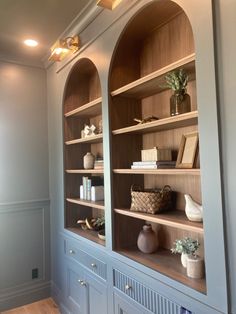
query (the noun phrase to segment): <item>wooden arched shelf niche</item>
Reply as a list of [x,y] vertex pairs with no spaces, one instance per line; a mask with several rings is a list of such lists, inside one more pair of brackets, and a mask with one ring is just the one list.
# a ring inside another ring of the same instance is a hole
[[86,218],[99,217],[104,215],[104,201],[94,202],[85,200],[80,197],[80,186],[83,182],[83,177],[98,176],[103,177],[103,169],[95,170],[96,169],[86,170],[83,167],[83,157],[87,152],[91,152],[96,156],[103,157],[103,134],[101,133],[84,138],[81,133],[85,125],[90,125],[94,124],[98,129],[99,123],[102,119],[102,108],[101,87],[98,72],[92,61],[84,57],[76,63],[72,69],[68,77],[64,93],[64,104],[63,108],[64,124],[64,167],[65,177],[64,181],[65,203],[65,228],[79,235],[105,246],[105,242],[99,239],[96,231],[83,230],[77,223],[78,220],[82,220]]
[[[198,117],[196,93],[195,52],[193,33],[189,20],[184,11],[174,1],[153,1],[137,13],[127,25],[120,38],[113,56],[110,72],[109,84],[111,97],[110,105],[110,123],[112,131],[113,204],[114,220],[113,249],[119,253],[202,293],[206,293],[206,283],[205,279],[194,280],[187,277],[186,270],[180,265],[180,256],[171,254],[170,249],[176,239],[189,236],[198,239],[201,244],[200,254],[204,256],[203,223],[191,223],[186,217],[184,211],[185,205],[184,194],[190,194],[196,202],[202,203],[200,180],[200,173],[199,162],[196,169],[169,169],[162,171],[156,169],[147,171],[140,169],[136,170],[130,169],[133,161],[141,161],[141,149],[149,149],[155,146],[171,149],[174,161],[177,155],[182,135],[191,132],[198,131]],[[176,205],[173,211],[160,215],[148,215],[129,211],[131,201],[130,188],[132,184],[137,184],[147,188],[161,188],[167,184],[176,192]],[[191,98],[191,112],[184,115],[170,118],[169,100],[172,92],[163,87],[165,74],[178,68],[184,68],[188,74],[190,79],[187,90]],[[146,221],[151,223],[158,234],[159,248],[155,254],[144,254],[139,251],[136,244],[139,232]],[[145,125],[135,126],[134,118],[142,119],[153,115],[160,119],[149,128]]]

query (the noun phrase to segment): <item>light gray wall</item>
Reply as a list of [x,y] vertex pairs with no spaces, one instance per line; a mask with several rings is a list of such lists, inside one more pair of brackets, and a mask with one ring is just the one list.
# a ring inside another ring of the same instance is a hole
[[0,141],[1,145],[0,164],[0,203],[11,202],[15,202],[48,198],[48,160],[47,137],[47,120],[46,91],[46,78],[45,71],[41,69],[0,62]]
[[227,244],[227,250],[229,261],[229,277],[231,292],[231,305],[232,313],[236,314],[236,230],[235,226],[236,218],[236,148],[235,142],[236,130],[236,72],[236,42],[235,38],[236,22],[236,0],[215,0],[216,17],[217,51],[218,55],[217,59],[219,91],[219,109],[220,115],[222,142],[223,185],[225,196],[225,210],[226,222]]
[[[46,70],[9,63],[0,62],[0,141],[1,145],[0,162],[0,310],[19,305],[36,299],[49,294],[49,281],[50,277],[49,256],[50,240],[49,225],[50,221],[49,200],[48,165],[47,111],[46,92]],[[38,268],[40,278],[32,280],[32,268]]]

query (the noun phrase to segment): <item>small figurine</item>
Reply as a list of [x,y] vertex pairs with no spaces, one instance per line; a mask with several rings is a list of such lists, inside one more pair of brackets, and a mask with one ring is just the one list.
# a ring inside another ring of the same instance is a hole
[[142,124],[154,121],[160,119],[157,117],[153,116],[149,116],[141,120],[136,118],[133,119],[134,121],[140,123],[138,124]]
[[203,219],[203,209],[202,205],[199,204],[192,199],[190,195],[186,194],[184,195],[186,203],[185,210],[185,211],[187,218],[191,221],[201,222]]
[[93,123],[90,127],[90,135],[93,136],[97,134],[95,134],[96,128],[96,127]]
[[84,137],[86,137],[90,135],[91,131],[90,132],[90,127],[87,125],[85,125],[84,128],[83,132],[84,130]]
[[103,125],[102,120],[99,120],[98,127],[98,134],[101,134],[103,131]]

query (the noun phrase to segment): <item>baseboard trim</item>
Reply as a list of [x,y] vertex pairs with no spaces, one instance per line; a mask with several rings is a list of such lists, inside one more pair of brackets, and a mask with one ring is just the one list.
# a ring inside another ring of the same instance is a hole
[[72,314],[68,308],[66,304],[66,301],[64,297],[62,292],[54,282],[51,282],[51,296],[59,308],[61,313],[62,314]]
[[51,287],[51,283],[52,282],[49,281],[45,282],[38,282],[34,284],[24,285],[18,287],[13,289],[9,289],[1,290],[0,293],[0,312],[27,304],[46,298],[50,297]]

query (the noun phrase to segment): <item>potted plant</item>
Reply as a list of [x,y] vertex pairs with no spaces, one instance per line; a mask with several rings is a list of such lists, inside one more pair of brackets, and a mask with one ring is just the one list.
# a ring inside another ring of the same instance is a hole
[[83,229],[86,230],[93,230],[97,231],[104,230],[105,228],[105,218],[103,215],[102,217],[92,218],[91,219],[87,218],[83,220],[79,220],[78,219],[77,224],[80,224]]
[[172,253],[180,253],[181,255],[181,262],[182,264],[186,269],[187,265],[187,260],[188,256],[196,256],[196,252],[200,245],[200,244],[197,240],[187,237],[183,238],[185,239],[176,239],[174,243],[174,247],[171,250]]
[[166,84],[163,86],[172,89],[174,93],[171,97],[170,100],[170,115],[172,116],[177,115],[191,111],[191,104],[190,97],[186,92],[187,85],[188,81],[188,76],[184,70],[182,69],[177,69],[179,70],[172,71],[166,74],[165,78]]
[[98,236],[101,240],[105,240],[105,216],[100,217],[96,218],[96,220],[94,224],[94,229],[98,231]]

